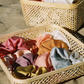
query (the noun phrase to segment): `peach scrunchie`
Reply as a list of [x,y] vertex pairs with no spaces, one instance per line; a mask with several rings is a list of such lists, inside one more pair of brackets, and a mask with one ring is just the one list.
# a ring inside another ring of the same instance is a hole
[[46,52],[38,56],[36,60],[35,60],[33,64],[34,66],[43,67],[47,67],[45,68],[49,71],[52,71],[53,69],[53,68],[50,57],[50,52]]
[[39,48],[40,44],[45,41],[48,40],[50,40],[52,37],[52,35],[48,34],[43,34],[34,39],[36,42],[37,47]]
[[40,35],[47,34],[48,34],[52,35],[53,39],[58,40],[60,40],[66,43],[70,50],[70,48],[71,48],[68,40],[64,34],[60,31],[58,30],[54,30],[56,31],[50,32],[52,33],[46,32]]
[[16,55],[17,59],[18,58],[23,55],[28,53],[32,53],[28,50],[19,50],[15,52],[14,55]]
[[50,40],[52,37],[52,35],[48,34],[45,34],[41,35],[36,38],[32,40],[30,40],[26,42],[28,49],[29,50],[35,55],[37,56],[37,54],[39,47],[41,43],[47,40]]

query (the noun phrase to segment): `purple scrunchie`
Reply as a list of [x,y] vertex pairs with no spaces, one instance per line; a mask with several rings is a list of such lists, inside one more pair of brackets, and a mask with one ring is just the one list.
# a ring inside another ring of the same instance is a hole
[[33,64],[33,60],[34,56],[32,53],[29,53],[25,54],[21,56],[18,58],[17,57],[16,63],[23,67],[25,67],[29,65],[32,65]]

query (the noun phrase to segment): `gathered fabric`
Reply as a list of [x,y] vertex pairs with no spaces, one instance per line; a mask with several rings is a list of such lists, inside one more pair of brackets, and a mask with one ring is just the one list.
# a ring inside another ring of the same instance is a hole
[[47,72],[47,69],[44,67],[39,67],[39,68],[32,65],[29,65],[25,67],[20,66],[15,69],[17,70],[13,72],[14,77],[22,79],[21,78],[23,79],[33,77],[38,75],[43,74]]
[[80,55],[78,52],[74,51],[72,51],[70,55],[70,60],[72,61],[72,65],[73,64],[79,63],[84,61],[84,58],[81,56]]
[[67,44],[67,45],[69,48],[70,51],[70,47],[71,48],[68,40],[64,34],[60,31],[58,30],[54,30],[56,31],[50,32],[52,33],[46,32],[40,35],[46,34],[50,34],[51,35],[53,39],[58,40],[60,40]]
[[55,70],[68,66],[72,64],[70,60],[69,61],[70,56],[69,58],[69,52],[65,49],[60,48],[56,47],[55,47],[51,50],[50,55],[52,64]]
[[66,67],[70,65],[78,63],[83,62],[83,57],[78,55],[80,54],[79,53],[74,51],[72,52],[70,52],[65,49],[60,48],[56,47],[55,47],[51,50],[50,55],[52,64],[55,70],[65,67]]
[[18,58],[23,55],[28,53],[32,53],[31,52],[30,50],[19,50],[15,52],[14,55]]
[[31,53],[27,53],[23,55],[16,59],[18,60],[14,61],[21,66],[24,67],[29,66],[27,65],[32,65],[34,60],[34,55]]
[[38,36],[37,38],[26,40],[24,38],[15,36],[10,38],[5,42],[4,41],[1,45],[0,43],[0,58],[2,58],[3,62],[8,56],[10,63],[11,66],[12,64],[13,73],[12,73],[14,77],[21,79],[23,79],[32,77],[51,71],[56,70],[61,68],[66,67],[73,64],[79,63],[84,61],[84,59],[79,53],[75,51],[71,51],[71,48],[68,40],[64,34],[60,31],[58,30],[54,30],[56,31],[50,32],[52,33],[46,32]]
[[53,68],[50,57],[50,52],[46,52],[42,54],[37,57],[33,64],[34,66],[41,67],[45,67],[48,71],[52,71],[53,69]]
[[57,40],[61,40],[67,44],[70,49],[69,41],[68,43],[68,41],[65,36],[66,35],[61,34],[63,33],[58,30],[57,30],[51,33],[44,33],[39,36],[36,38],[35,39],[26,41],[24,38],[16,36],[10,37],[7,41],[2,43],[1,45],[0,43],[0,58],[2,58],[7,55],[7,54],[16,52],[18,50],[29,50],[35,55],[37,55],[38,50],[42,42],[52,39],[52,38]]
[[70,47],[71,48],[68,40],[64,34],[60,31],[58,30],[56,30],[51,33],[51,34],[53,37],[53,39],[58,40],[60,40],[67,44],[67,45],[69,48],[70,51]]
[[64,41],[51,39],[43,42],[42,42],[40,46],[38,51],[38,55],[40,55],[46,52],[50,52],[52,48],[56,47],[63,48],[67,50],[68,50],[68,45],[67,47],[66,43],[62,42]]
[[52,37],[52,35],[48,34],[45,34],[41,35],[36,38],[32,40],[26,41],[27,46],[30,51],[35,55],[37,56],[37,52],[41,43],[47,40],[50,40]]
[[2,46],[4,47],[0,47],[0,49],[6,50],[7,51],[11,53],[17,50],[27,50],[28,49],[25,42],[23,38],[21,37],[14,36],[14,37],[9,38],[7,41],[2,43]]
[[[74,0],[44,0],[44,2],[56,3],[65,4],[73,4]],[[76,1],[77,1],[78,0],[76,0]]]
[[47,40],[50,40],[52,37],[52,35],[48,34],[43,34],[34,39],[36,42],[37,47],[39,48],[41,43]]
[[36,40],[31,40],[31,39],[27,41],[26,40],[26,44],[28,48],[28,50],[29,50],[35,55],[37,55],[38,47],[36,45]]
[[5,55],[6,56],[8,53],[9,52],[2,50],[0,50],[0,58],[3,59]]
[[5,42],[3,42],[0,46],[0,57],[2,58],[7,55],[7,54],[12,53],[18,50],[28,50],[27,46],[24,39],[21,37],[14,36],[10,38]]

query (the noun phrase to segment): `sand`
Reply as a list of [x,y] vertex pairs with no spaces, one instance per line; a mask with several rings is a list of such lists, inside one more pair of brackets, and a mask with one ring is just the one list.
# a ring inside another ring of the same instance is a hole
[[[19,0],[14,0],[16,1],[13,0],[0,0],[0,2],[2,2],[0,5],[0,35],[5,34],[19,30],[21,30],[27,28],[28,28],[25,23],[22,12],[21,7]],[[7,1],[7,5],[5,2]]]
[[[20,0],[0,0],[0,35],[6,34],[9,33],[16,31],[23,30],[23,29],[27,29],[28,27],[25,23],[24,18],[22,12],[21,5],[19,1]],[[0,84],[11,84],[4,72],[0,66]],[[84,84],[83,82],[84,78],[83,76],[82,77],[72,80],[68,81],[68,82],[62,84]],[[83,36],[84,36],[84,28],[83,28],[77,32],[79,33],[79,34]]]

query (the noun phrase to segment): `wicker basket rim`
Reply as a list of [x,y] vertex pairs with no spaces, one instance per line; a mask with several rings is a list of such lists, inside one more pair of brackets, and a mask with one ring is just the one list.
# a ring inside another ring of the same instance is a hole
[[60,4],[58,3],[59,4],[55,3],[42,2],[36,1],[24,0],[20,0],[20,3],[26,5],[26,4],[31,5],[42,6],[49,7],[53,7],[63,9],[74,9],[78,8],[79,4],[80,6],[82,2],[83,4],[83,0],[79,0],[77,3],[73,4]]
[[[2,61],[0,58],[0,64],[3,69],[3,71],[4,69],[9,78],[12,78],[10,79],[16,82],[22,83],[26,82],[24,83],[29,82],[31,82],[35,80],[37,80],[44,77],[57,73],[62,72],[68,69],[74,68],[80,66],[82,66],[84,63],[84,62],[83,62],[76,64],[66,67],[60,69],[55,71],[50,72],[40,75],[39,76],[28,79],[24,79],[24,80],[14,78],[10,73],[5,65]],[[84,44],[77,39],[67,31],[61,27],[57,25],[53,25],[49,24],[51,25],[45,25],[40,27],[36,27],[23,30],[17,32],[4,35],[1,37],[0,38],[5,38],[3,37],[11,36],[15,34],[22,33],[22,32],[31,31],[29,32],[36,30],[40,28],[51,28],[56,27],[56,29],[58,29],[62,31],[67,34],[76,41],[80,44],[81,44],[84,49]]]

